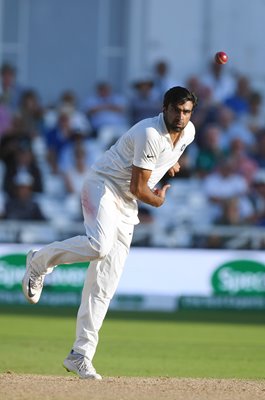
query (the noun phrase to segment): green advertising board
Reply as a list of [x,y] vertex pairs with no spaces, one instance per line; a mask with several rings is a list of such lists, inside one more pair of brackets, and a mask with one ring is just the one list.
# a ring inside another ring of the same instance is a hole
[[222,265],[214,271],[211,281],[213,290],[215,294],[231,295],[236,296],[265,296],[265,265],[261,263],[251,260],[246,260],[236,260],[228,262]]
[[[126,267],[116,293],[111,302],[110,308],[118,310],[159,310],[172,311],[177,308],[250,309],[265,309],[265,257],[263,253],[243,252],[206,251],[178,250],[177,255],[173,250],[167,251],[157,250],[154,255],[154,250],[138,249],[132,249],[126,263]],[[39,304],[52,306],[63,305],[79,305],[84,280],[89,263],[79,263],[67,265],[61,265],[54,269],[53,273],[46,275],[44,289]],[[23,294],[21,284],[25,269],[26,255],[28,246],[4,245],[0,249],[0,304],[28,304]],[[161,263],[163,263],[163,275],[161,271]]]
[[213,295],[209,296],[181,296],[179,300],[179,308],[202,309],[265,309],[265,266],[263,263],[247,259],[237,259],[222,264],[213,271],[210,281]]
[[[88,267],[89,263],[79,263],[77,264],[61,265],[53,271],[53,273],[46,276],[45,283],[45,289],[43,292],[40,302],[42,304],[58,305],[62,304],[69,305],[75,305],[79,304],[82,289],[85,277],[86,271]],[[25,270],[26,255],[23,253],[13,253],[11,254],[7,254],[0,257],[0,302],[13,304],[26,303],[22,290],[21,283]]]

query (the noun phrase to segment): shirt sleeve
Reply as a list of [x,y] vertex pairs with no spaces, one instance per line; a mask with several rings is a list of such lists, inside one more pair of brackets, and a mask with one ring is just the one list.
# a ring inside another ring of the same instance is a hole
[[158,132],[153,128],[150,127],[141,132],[137,132],[134,139],[134,152],[133,165],[142,168],[150,170],[154,170],[158,158],[160,153],[160,136]]

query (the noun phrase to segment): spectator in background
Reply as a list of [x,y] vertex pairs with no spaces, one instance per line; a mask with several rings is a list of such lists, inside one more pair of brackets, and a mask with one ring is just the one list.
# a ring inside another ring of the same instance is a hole
[[265,115],[262,106],[263,101],[262,96],[259,92],[255,91],[251,91],[251,92],[248,98],[248,113],[244,115],[244,120],[243,120],[245,124],[252,133],[253,133],[255,137],[259,136],[260,132],[263,127],[265,127]]
[[11,128],[12,114],[8,108],[4,103],[4,101],[1,96],[0,99],[0,137],[6,134],[9,129]]
[[22,93],[22,89],[20,85],[16,81],[16,71],[14,67],[9,63],[4,62],[1,67],[1,74],[0,95],[1,99],[2,97],[2,102],[9,108],[12,113],[17,111],[21,97]]
[[58,160],[59,169],[62,171],[66,171],[74,167],[75,163],[75,155],[74,155],[76,147],[83,147],[85,154],[85,162],[87,168],[94,162],[101,153],[101,148],[99,143],[97,139],[91,138],[89,134],[86,130],[86,126],[83,126],[83,124],[80,124],[80,121],[75,121],[75,123],[72,127],[70,139],[65,145],[60,153]]
[[236,85],[236,89],[234,94],[226,99],[224,103],[227,106],[234,112],[237,117],[238,118],[239,118],[246,115],[249,111],[249,98],[251,91],[250,83],[248,78],[245,76],[239,76],[237,79]]
[[71,219],[81,221],[82,219],[82,210],[80,200],[80,195],[81,191],[88,168],[86,162],[86,150],[82,145],[82,141],[75,141],[73,149],[74,160],[72,166],[64,172],[64,176],[66,185],[66,189],[68,193],[65,205]]
[[[200,79],[197,75],[190,75],[187,79],[186,86],[188,87],[191,92],[197,93],[201,95],[202,95],[205,87],[203,85]],[[201,104],[201,101],[200,102]]]
[[131,124],[134,124],[140,121],[140,120],[152,117],[159,113],[161,108],[161,100],[158,94],[154,89],[154,84],[153,80],[146,78],[142,78],[134,82],[132,95],[130,99],[129,108],[129,112]]
[[83,185],[84,178],[87,172],[86,153],[84,148],[80,142],[76,142],[74,148],[74,163],[72,167],[65,171],[65,176],[66,186],[68,193],[72,193],[76,194],[80,197],[81,189]]
[[196,154],[196,150],[194,150],[195,146],[194,142],[189,147],[185,153],[183,153],[181,157],[179,162],[180,166],[180,170],[178,174],[173,177],[169,175],[171,180],[174,179],[182,179],[191,178],[193,175],[195,163],[194,162],[194,154]]
[[20,115],[13,115],[11,122],[11,126],[1,138],[0,136],[0,158],[3,162],[6,168],[15,164],[16,161],[17,151],[20,146],[24,147],[25,146],[31,146],[31,138],[27,131],[26,132]]
[[265,226],[265,168],[261,168],[256,171],[256,172],[253,178],[252,183],[251,189],[249,197],[253,205],[255,212],[254,217],[254,221],[255,225],[261,226]]
[[256,146],[255,152],[253,156],[254,159],[257,163],[259,167],[260,168],[264,168],[265,170],[265,128],[261,130],[259,136],[257,137]]
[[223,202],[222,213],[218,219],[217,217],[216,224],[221,225],[235,226],[240,225],[246,224],[246,220],[242,217],[240,210],[240,202],[238,198],[237,197],[234,197],[226,199]]
[[16,150],[14,161],[13,163],[9,163],[5,170],[4,177],[3,189],[8,195],[13,196],[15,191],[18,190],[14,187],[15,177],[19,176],[24,173],[30,175],[31,179],[31,190],[35,193],[41,193],[43,190],[42,179],[42,175],[41,171],[38,166],[31,148],[28,143],[20,144],[18,146]]
[[64,200],[65,196],[67,192],[66,189],[66,185],[64,173],[59,169],[58,162],[55,152],[50,152],[47,156],[47,163],[42,171],[43,173],[43,193],[47,198],[51,198],[55,200],[60,200],[58,201]]
[[13,182],[15,190],[12,197],[8,197],[5,203],[3,215],[3,219],[18,220],[43,220],[45,219],[39,206],[37,202],[34,200],[32,186],[34,181],[32,176],[26,172],[19,172],[14,178]]
[[59,116],[58,120],[54,128],[51,129],[46,132],[46,143],[48,150],[48,154],[52,151],[59,160],[60,157],[64,147],[70,142],[72,134],[72,129],[70,120],[70,116],[66,113],[62,112]]
[[39,98],[35,90],[30,89],[23,92],[21,98],[19,110],[19,114],[21,118],[21,121],[26,132],[27,132],[32,139],[41,135],[43,130],[43,111],[40,102]]
[[233,124],[235,120],[235,115],[234,113],[229,107],[225,106],[221,106],[218,108],[216,124],[217,123],[219,125],[220,129],[220,141],[219,143],[220,147],[224,152],[228,152],[230,148],[231,132],[233,128]]
[[100,82],[96,84],[95,93],[89,96],[85,99],[84,106],[84,110],[90,122],[95,137],[99,137],[102,129],[108,128],[112,128],[118,132],[117,135],[118,137],[122,131],[126,130],[128,125],[127,116],[127,106],[126,99],[122,95],[114,93],[111,84],[107,82]]
[[230,155],[233,159],[235,163],[236,167],[235,171],[241,175],[247,180],[248,184],[250,184],[252,180],[254,175],[258,168],[258,165],[254,158],[250,157],[248,153],[246,144],[239,137],[232,139],[230,146]]
[[227,152],[221,149],[220,143],[221,137],[221,131],[219,125],[215,124],[210,124],[205,127],[203,132],[201,142],[201,146],[199,149],[196,161],[196,167],[195,171],[199,173],[200,177],[203,177],[214,171],[216,167],[219,163],[225,156]]
[[49,107],[46,111],[44,115],[44,125],[47,130],[49,130],[55,127],[61,114],[65,114],[69,116],[70,124],[73,128],[76,124],[82,125],[83,129],[88,133],[90,133],[92,129],[87,118],[86,114],[84,113],[78,108],[77,99],[75,92],[71,90],[66,90],[61,94],[59,101],[58,106],[54,107]]
[[153,77],[154,89],[157,93],[160,99],[162,99],[164,95],[165,92],[172,87],[177,86],[183,86],[182,82],[178,82],[170,76],[169,69],[170,71],[169,64],[164,60],[159,60],[161,61],[157,61],[154,65],[154,72]]
[[236,115],[229,107],[225,106],[220,106],[218,110],[217,118],[217,122],[221,128],[221,135],[220,146],[224,151],[228,151],[231,147],[231,143],[234,139],[238,138],[244,142],[247,147],[247,150],[251,152],[254,151],[256,142],[255,136],[253,134],[248,128],[244,122],[236,119]]
[[240,220],[242,223],[252,218],[253,216],[253,208],[248,197],[248,184],[245,178],[236,172],[236,166],[235,162],[231,157],[220,161],[216,170],[211,173],[204,179],[202,187],[204,192],[208,199],[209,203],[209,212],[214,223],[220,222],[224,214],[228,202],[232,199],[237,199],[236,203],[238,203]]
[[234,76],[227,70],[227,67],[228,66],[216,63],[215,60],[210,62],[209,67],[205,74],[203,75],[201,80],[203,85],[210,89],[212,94],[212,101],[215,103],[221,103],[225,102],[225,100],[229,98],[235,94],[236,86],[236,80]]
[[196,126],[196,135],[195,139],[196,143],[199,147],[202,145],[201,142],[204,130],[207,125],[216,123],[217,116],[219,105],[212,101],[212,92],[210,88],[205,86],[201,81],[200,78],[195,75],[191,75],[187,80],[187,87],[193,92],[199,94],[199,102],[193,114],[192,119],[193,122]]

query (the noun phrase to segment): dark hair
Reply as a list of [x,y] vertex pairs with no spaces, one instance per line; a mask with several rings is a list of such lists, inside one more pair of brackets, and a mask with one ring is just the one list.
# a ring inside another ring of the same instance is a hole
[[7,62],[4,62],[1,66],[1,74],[10,73],[16,74],[15,73],[16,71],[14,66],[11,64]]
[[192,92],[185,88],[184,87],[176,86],[177,87],[173,87],[166,92],[164,96],[163,105],[164,107],[168,107],[169,104],[177,103],[178,104],[182,104],[190,100],[193,104],[193,109],[195,108],[198,102],[197,96]]

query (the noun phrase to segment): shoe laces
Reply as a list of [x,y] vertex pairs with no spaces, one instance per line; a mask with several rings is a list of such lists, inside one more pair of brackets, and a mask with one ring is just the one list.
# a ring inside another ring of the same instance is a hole
[[91,361],[85,357],[80,357],[80,358],[76,360],[77,365],[80,371],[82,371],[86,372],[90,374],[95,374],[96,376],[96,371],[94,367],[93,366]]
[[31,287],[33,289],[37,290],[43,287],[44,276],[42,275],[40,275],[34,271],[32,271],[30,275]]

